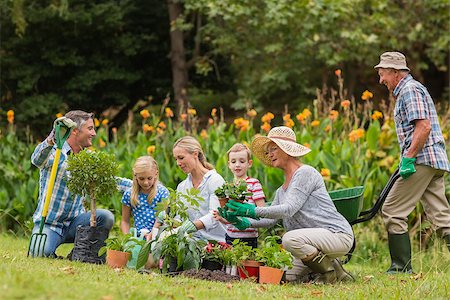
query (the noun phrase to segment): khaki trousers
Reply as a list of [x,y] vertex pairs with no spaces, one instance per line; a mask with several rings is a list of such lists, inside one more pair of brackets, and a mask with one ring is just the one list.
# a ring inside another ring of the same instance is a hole
[[325,254],[330,258],[334,258],[342,256],[348,253],[353,244],[353,236],[345,233],[334,233],[326,229],[318,228],[305,228],[301,229],[293,230],[284,234],[282,240],[283,245],[286,250],[292,253],[295,259],[293,268],[286,271],[286,281],[294,281],[311,272],[309,268],[303,264],[302,259],[319,251]]
[[424,165],[415,165],[416,172],[407,179],[399,178],[394,185],[388,195],[382,208],[382,215],[388,232],[392,234],[402,234],[408,232],[407,220],[409,215],[415,208],[417,203],[421,201],[426,215],[436,231],[442,236],[450,233],[450,209],[448,200],[445,195],[444,171],[435,169]]

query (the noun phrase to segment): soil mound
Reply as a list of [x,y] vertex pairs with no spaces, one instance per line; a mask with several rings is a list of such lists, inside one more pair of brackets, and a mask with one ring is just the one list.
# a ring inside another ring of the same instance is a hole
[[239,280],[239,276],[230,275],[218,270],[214,270],[214,271],[204,269],[196,270],[192,269],[192,270],[185,271],[181,273],[182,275],[187,277],[205,280],[214,281],[226,282],[237,281]]

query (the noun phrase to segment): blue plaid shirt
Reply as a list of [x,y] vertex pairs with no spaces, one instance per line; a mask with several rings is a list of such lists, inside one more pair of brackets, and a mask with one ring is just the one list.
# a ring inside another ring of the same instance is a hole
[[397,99],[394,111],[394,117],[396,126],[396,130],[401,151],[401,156],[404,157],[412,143],[413,134],[415,127],[414,121],[424,119],[430,120],[431,126],[431,131],[423,147],[418,153],[416,157],[416,163],[426,165],[436,169],[444,170],[450,173],[450,166],[445,148],[445,144],[438,118],[432,98],[425,87],[419,82],[413,79],[412,75],[406,75],[398,84],[394,90],[393,95]]
[[[80,214],[86,212],[83,205],[84,197],[78,195],[74,195],[69,192],[67,185],[67,158],[71,151],[69,144],[65,142],[62,148],[53,190],[47,215],[45,224],[52,230],[62,235],[63,228],[69,226],[72,221]],[[39,202],[36,210],[33,216],[33,221],[36,223],[40,222],[41,218],[52,167],[56,151],[56,145],[52,146],[48,144],[46,140],[38,145],[31,156],[31,160],[34,165],[40,169],[39,192]],[[132,181],[129,179],[117,177],[117,187],[122,193],[132,185]]]

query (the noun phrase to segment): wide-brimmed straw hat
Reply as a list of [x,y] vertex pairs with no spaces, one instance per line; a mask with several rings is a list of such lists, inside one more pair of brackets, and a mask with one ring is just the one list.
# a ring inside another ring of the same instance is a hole
[[312,150],[296,142],[296,136],[294,132],[291,128],[284,126],[278,126],[280,127],[275,127],[270,130],[267,136],[258,136],[254,138],[251,145],[251,149],[253,154],[261,161],[268,166],[272,166],[272,162],[268,155],[266,147],[269,142],[273,141],[281,149],[287,154],[293,157],[300,157],[305,155]]
[[407,66],[405,57],[402,53],[398,52],[384,52],[380,57],[380,62],[378,65],[374,66],[375,69],[382,68],[390,68],[398,70],[405,70],[410,71],[410,70]]

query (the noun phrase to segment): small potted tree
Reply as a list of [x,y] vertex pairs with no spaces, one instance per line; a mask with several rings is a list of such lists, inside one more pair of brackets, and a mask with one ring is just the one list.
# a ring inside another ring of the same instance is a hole
[[98,255],[101,256],[106,253],[106,262],[110,267],[115,268],[124,268],[127,264],[131,257],[132,251],[136,244],[142,242],[135,238],[130,234],[125,235],[121,234],[119,236],[111,237],[105,240],[105,245],[99,251]]
[[259,267],[259,283],[279,284],[286,268],[292,268],[293,264],[293,257],[291,253],[282,248],[280,244],[277,241],[281,239],[279,236],[267,236],[264,241],[263,247],[256,252],[256,260],[264,264],[265,265]]
[[143,266],[147,261],[150,250],[155,260],[161,260],[162,264],[162,272],[174,273],[182,270],[199,269],[201,261],[202,248],[206,245],[206,242],[196,239],[177,228],[181,224],[181,220],[188,219],[187,211],[188,207],[186,203],[191,207],[198,207],[199,203],[202,199],[199,195],[199,190],[193,188],[185,193],[180,193],[169,188],[169,197],[156,206],[157,212],[165,211],[164,224],[160,227],[156,239],[148,242],[144,245],[139,253],[136,268],[138,269]]
[[70,173],[68,180],[68,187],[71,193],[81,195],[85,197],[85,205],[87,200],[90,200],[90,226],[81,226],[77,228],[72,257],[73,260],[100,264],[105,262],[105,256],[98,256],[99,249],[104,246],[104,242],[110,232],[105,228],[97,228],[96,219],[96,201],[98,197],[106,197],[110,196],[117,190],[115,176],[118,170],[114,156],[103,152],[84,149],[76,155],[69,156],[67,169]]

